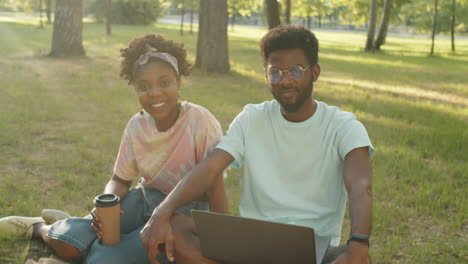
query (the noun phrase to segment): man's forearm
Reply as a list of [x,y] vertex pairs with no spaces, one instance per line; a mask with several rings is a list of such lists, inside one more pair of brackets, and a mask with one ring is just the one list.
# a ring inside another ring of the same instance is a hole
[[349,210],[351,222],[351,234],[360,234],[369,236],[371,232],[372,216],[372,169],[367,147],[361,147],[353,150],[346,155],[345,160],[344,176],[346,188],[348,192],[349,206]]
[[[204,166],[201,164],[203,166],[198,166],[193,169],[188,175],[181,180],[167,197],[157,208],[153,214],[157,211],[168,217],[169,217],[175,212],[177,208],[193,200],[198,197],[201,197],[210,187],[216,178],[216,174],[210,171],[209,166]],[[190,177],[192,173],[200,177]]]
[[161,204],[157,207],[153,213],[153,216],[157,211],[160,216],[168,218],[174,213],[177,208],[199,197],[203,196],[213,185],[216,181],[218,177],[222,177],[222,171],[229,165],[233,158],[223,150],[215,149],[210,155],[191,170],[189,174],[182,179]]
[[219,213],[228,214],[229,212],[229,208],[228,201],[226,193],[224,186],[224,180],[223,175],[220,175],[216,180],[212,187],[211,188],[208,192],[208,196],[210,211],[216,212]]
[[371,188],[370,184],[366,181],[358,181],[353,183],[349,191],[349,208],[351,223],[351,234],[361,234],[365,235],[370,236],[372,223],[372,199]]

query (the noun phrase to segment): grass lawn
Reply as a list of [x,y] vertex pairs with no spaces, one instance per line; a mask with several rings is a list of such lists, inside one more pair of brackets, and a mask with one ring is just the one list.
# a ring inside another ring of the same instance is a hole
[[[334,33],[319,31],[321,76],[315,87],[314,98],[353,112],[366,126],[376,150],[373,160],[374,171],[373,184],[374,210],[371,254],[375,263],[468,263],[468,40],[457,40],[457,52],[449,53],[449,39],[436,39],[436,56],[428,57],[430,38],[389,37],[382,53],[364,54],[365,36],[351,33]],[[111,175],[122,132],[129,118],[140,109],[135,92],[119,76],[119,48],[126,47],[132,39],[145,33],[157,33],[186,43],[191,61],[195,61],[196,34],[179,36],[178,25],[132,26],[113,26],[113,36],[106,36],[104,25],[88,23],[84,25],[84,44],[88,58],[61,60],[42,57],[50,50],[52,29],[49,24],[43,29],[20,19],[0,20],[0,158],[0,217],[11,215],[37,216],[43,208],[59,208],[77,216],[84,215],[92,208],[92,198],[101,191]],[[207,107],[220,121],[224,130],[244,105],[271,99],[264,80],[261,60],[258,50],[258,40],[266,31],[261,29],[237,27],[228,37],[232,72],[228,74],[212,74],[197,70],[183,81],[181,98]],[[0,263],[24,263],[30,245],[29,241],[0,238]],[[232,214],[236,214],[242,177],[238,170],[231,170],[226,181]],[[349,221],[346,217],[342,236],[345,241],[349,233]]]

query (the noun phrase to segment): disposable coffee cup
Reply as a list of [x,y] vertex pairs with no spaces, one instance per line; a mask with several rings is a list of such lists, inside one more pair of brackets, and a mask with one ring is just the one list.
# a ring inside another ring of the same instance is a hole
[[102,243],[105,245],[112,245],[116,244],[120,242],[120,199],[118,195],[112,194],[102,194],[95,197],[93,201],[96,209],[96,213],[103,225],[103,230]]

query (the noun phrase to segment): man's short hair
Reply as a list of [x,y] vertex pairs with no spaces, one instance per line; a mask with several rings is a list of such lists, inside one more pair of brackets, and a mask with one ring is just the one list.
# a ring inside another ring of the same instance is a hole
[[260,41],[260,50],[262,55],[264,66],[270,53],[277,50],[298,48],[303,50],[305,55],[312,66],[318,63],[318,40],[312,32],[302,26],[294,25],[281,25],[270,30]]

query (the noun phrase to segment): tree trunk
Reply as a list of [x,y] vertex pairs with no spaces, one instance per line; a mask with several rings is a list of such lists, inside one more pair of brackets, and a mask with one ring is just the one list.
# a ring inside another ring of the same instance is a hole
[[41,0],[39,2],[40,21],[40,28],[43,28],[42,14],[43,12],[43,1]]
[[[194,11],[193,7],[190,9],[190,34],[193,34],[193,25]],[[191,4],[193,5],[193,3]]]
[[182,1],[181,6],[182,4],[181,16],[180,31],[180,35],[183,35],[184,34],[183,29],[184,24],[185,8],[185,1],[183,0]]
[[210,72],[228,72],[230,69],[228,54],[228,48],[227,23],[228,19],[227,0],[200,0],[199,17],[199,27],[197,47],[197,53],[195,65],[198,68],[204,69]]
[[368,30],[367,39],[365,49],[365,51],[374,51],[374,39],[376,27],[377,9],[377,0],[370,0],[369,5],[369,11]]
[[111,35],[111,29],[112,7],[112,0],[105,0],[107,1],[106,6],[107,6],[106,15],[106,33],[107,35]]
[[434,11],[433,22],[431,38],[432,39],[430,55],[432,56],[434,51],[434,47],[435,35],[437,23],[438,4],[438,0],[435,0],[434,7]]
[[376,50],[380,50],[380,46],[384,44],[385,42],[386,36],[387,34],[390,17],[391,11],[391,0],[384,0],[384,4],[382,12],[382,16],[380,24],[380,27],[377,39],[375,42],[375,48]]
[[51,4],[52,6],[51,0],[46,0],[46,10],[47,20],[47,24],[51,24]]
[[56,2],[54,20],[54,25],[52,41],[52,48],[49,56],[54,57],[79,56],[85,56],[85,51],[82,44],[82,28],[83,6],[83,0],[57,0]]
[[269,29],[271,29],[279,25],[280,25],[279,6],[277,0],[265,0],[267,15],[267,17]]
[[285,7],[285,22],[286,24],[290,24],[291,23],[290,19],[291,15],[291,0],[286,0]]
[[311,18],[310,14],[308,15],[307,16],[307,27],[310,31],[311,27]]
[[456,0],[453,0],[452,3],[452,7],[451,24],[451,49],[453,53],[455,50],[455,18],[455,14]]
[[318,27],[320,30],[322,23],[321,24],[322,19],[322,15],[319,15],[318,18]]
[[[149,24],[148,22],[147,24],[147,7],[148,3],[146,2],[147,1],[143,2],[143,13],[142,11],[143,19],[143,23],[145,26]],[[138,7],[135,7],[135,9],[138,9]],[[130,2],[129,3],[130,5]]]

